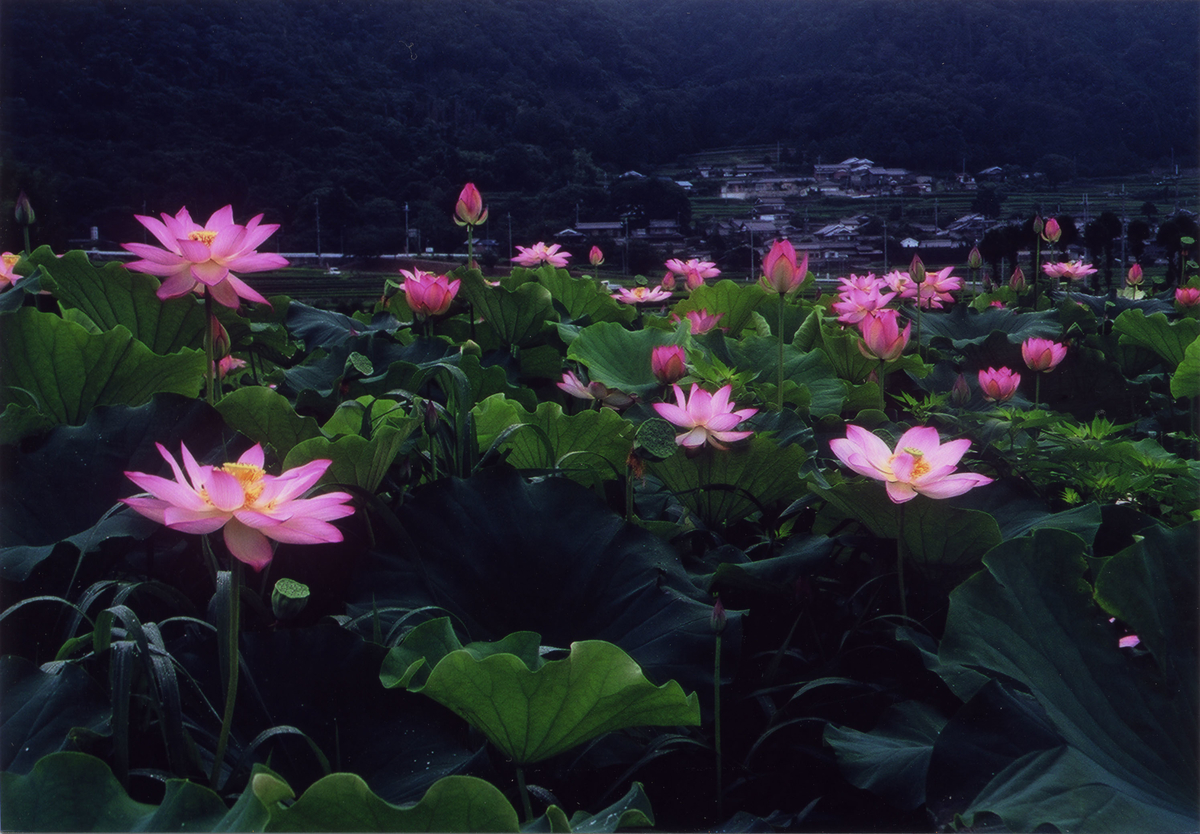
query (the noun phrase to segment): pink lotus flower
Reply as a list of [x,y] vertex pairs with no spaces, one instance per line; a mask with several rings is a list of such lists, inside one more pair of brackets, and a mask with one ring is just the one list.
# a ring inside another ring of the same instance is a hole
[[752,435],[753,431],[733,431],[740,423],[757,413],[757,408],[734,410],[734,405],[728,401],[733,387],[727,384],[712,395],[694,383],[687,398],[676,383],[674,389],[676,404],[656,403],[652,406],[660,416],[677,426],[688,430],[676,436],[676,444],[694,450],[708,443],[718,449],[725,449],[724,442],[731,442],[743,439]]
[[765,291],[786,294],[795,291],[805,279],[807,274],[808,254],[807,250],[798,264],[795,249],[788,240],[777,240],[763,260],[763,274],[758,282]]
[[594,381],[585,385],[573,372],[568,371],[563,374],[562,381],[555,383],[558,387],[570,395],[581,399],[598,401],[604,406],[617,410],[623,409],[633,404],[635,398],[616,389],[611,389],[599,382]]
[[1023,341],[1021,349],[1024,361],[1031,370],[1039,372],[1048,372],[1054,369],[1065,358],[1067,351],[1066,345],[1047,339],[1032,337]]
[[830,447],[839,460],[855,472],[871,478],[884,481],[888,496],[893,503],[903,503],[912,499],[919,493],[932,498],[948,498],[962,494],[973,488],[992,482],[992,478],[972,473],[956,473],[957,465],[971,444],[969,440],[962,439],[941,443],[937,430],[931,427],[913,427],[903,434],[893,452],[878,436],[858,426],[847,425],[847,437],[831,440]]
[[857,324],[872,313],[883,308],[897,295],[893,292],[881,293],[877,286],[865,291],[855,288],[843,290],[839,295],[839,301],[832,304],[831,309],[838,314],[837,321],[846,324]]
[[230,372],[242,369],[247,366],[247,361],[228,355],[214,363],[216,372],[219,379],[223,380]]
[[554,268],[566,268],[568,259],[573,256],[566,252],[560,252],[560,244],[553,244],[547,247],[544,242],[539,242],[530,247],[523,247],[518,245],[519,255],[511,259],[515,263],[526,268],[534,268],[545,262]]
[[1072,262],[1048,263],[1043,265],[1043,271],[1050,277],[1074,281],[1081,280],[1087,276],[1098,272],[1091,264],[1086,264],[1081,261]]
[[1176,288],[1175,295],[1175,302],[1181,307],[1188,308],[1200,306],[1200,288],[1188,287]]
[[917,285],[909,273],[897,270],[894,270],[885,274],[882,279],[886,286],[902,298],[914,298],[917,294]]
[[1056,219],[1050,217],[1045,223],[1041,233],[1042,238],[1048,243],[1053,244],[1058,242],[1061,237],[1062,232],[1059,224]]
[[950,399],[953,404],[960,407],[965,405],[970,401],[971,393],[964,374],[959,373],[950,391]]
[[14,268],[20,258],[19,255],[9,252],[4,252],[0,257],[0,290],[5,289],[16,284],[23,277],[14,273]]
[[895,360],[901,356],[907,344],[912,326],[910,321],[902,331],[898,330],[898,311],[891,309],[880,309],[873,311],[858,323],[862,339],[858,346],[864,356],[886,362]]
[[682,378],[686,373],[686,354],[683,348],[677,345],[660,345],[652,349],[651,364],[654,375],[659,382],[665,384],[671,384]]
[[1026,279],[1024,273],[1018,265],[1014,270],[1010,278],[1009,283],[1010,288],[1017,292],[1024,290],[1026,283]]
[[488,210],[483,206],[481,194],[473,183],[467,183],[462,190],[456,205],[454,222],[461,226],[477,226],[482,224],[487,220]]
[[589,261],[592,266],[598,266],[603,264],[605,260],[602,250],[597,246],[593,246],[589,253]]
[[676,288],[677,283],[677,279],[674,273],[666,271],[659,285],[663,290],[672,291]]
[[678,259],[671,259],[665,262],[666,268],[683,279],[688,290],[693,290],[704,284],[707,278],[715,278],[720,274],[720,270],[716,268],[715,263],[691,259],[685,262]]
[[642,286],[638,286],[631,289],[622,287],[612,297],[625,304],[651,303],[664,301],[671,298],[671,293],[659,287],[651,288]]
[[163,249],[139,243],[121,244],[124,249],[141,257],[127,265],[128,269],[156,275],[165,279],[157,292],[158,298],[165,299],[183,296],[192,291],[207,292],[222,306],[238,308],[240,297],[256,303],[268,303],[266,299],[239,279],[233,272],[248,273],[287,267],[288,261],[278,254],[257,252],[256,248],[278,229],[278,224],[260,225],[261,214],[254,217],[244,226],[234,223],[231,205],[214,212],[203,228],[194,222],[185,207],[172,217],[164,213],[161,220],[139,215],[134,216],[162,243]]
[[925,281],[921,283],[917,294],[918,302],[923,309],[941,309],[944,303],[954,303],[954,298],[951,292],[962,289],[962,279],[956,276],[949,275],[954,267],[947,267],[939,271],[927,274]]
[[[705,308],[697,311],[688,311],[684,316],[691,324],[691,335],[700,335],[708,332],[716,327],[720,319],[724,316],[723,312],[711,316]],[[681,320],[678,314],[672,314],[671,321],[676,322]],[[721,331],[727,329],[722,327]]]
[[259,572],[274,558],[270,540],[301,545],[342,541],[342,533],[328,521],[352,515],[355,509],[346,505],[353,497],[345,492],[326,493],[312,498],[301,498],[323,475],[331,461],[316,460],[273,477],[262,470],[264,458],[262,447],[256,444],[235,462],[218,467],[199,465],[185,445],[181,445],[184,473],[173,457],[160,443],[155,445],[175,474],[174,480],[139,472],[126,472],[127,477],[153,497],[136,496],[120,500],[138,513],[168,527],[188,533],[206,534],[224,528],[224,540],[232,556]]
[[853,289],[868,292],[874,289],[884,290],[887,286],[885,279],[870,272],[864,275],[851,274],[837,279],[842,286],[838,293],[843,293]]
[[978,380],[986,402],[1004,402],[1012,398],[1015,394],[1020,381],[1020,375],[1007,368],[996,369],[990,368],[979,372]]
[[1134,263],[1128,271],[1126,281],[1127,286],[1134,287],[1139,286],[1144,282],[1143,270],[1140,264]]
[[450,281],[447,275],[436,276],[418,269],[412,271],[399,270],[405,277],[403,288],[408,306],[416,314],[423,317],[441,315],[448,310],[460,287],[460,278]]

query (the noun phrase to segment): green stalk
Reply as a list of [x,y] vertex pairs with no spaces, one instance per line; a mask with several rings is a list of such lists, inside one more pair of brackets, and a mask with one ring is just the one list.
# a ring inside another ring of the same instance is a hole
[[885,391],[886,369],[886,363],[881,358],[878,373],[878,385],[880,393],[879,398],[879,408],[881,412],[885,412]]
[[207,402],[211,405],[216,406],[216,388],[215,349],[212,330],[213,311],[211,294],[206,290],[203,294],[205,319],[206,326],[204,340],[206,361],[205,376]]
[[724,819],[723,806],[722,754],[721,735],[720,677],[721,644],[722,637],[719,631],[715,636],[714,687],[714,737],[716,785],[717,818],[719,822]]
[[23,227],[24,245],[24,254],[27,258],[31,253],[31,249],[29,231],[29,225],[25,224]]
[[784,315],[785,293],[779,293],[778,326],[778,369],[777,402],[778,408],[782,413],[783,407],[784,352]]
[[1035,407],[1040,407],[1040,396],[1041,372],[1035,372]]
[[626,491],[626,521],[632,524],[634,516],[634,471],[631,465],[627,462]]
[[897,541],[897,563],[898,585],[901,613],[903,617],[907,618],[906,592],[904,574],[904,547],[903,543],[904,535],[904,503],[899,505],[899,527]]
[[522,803],[523,811],[526,823],[531,822],[534,817],[530,797],[526,785],[523,769],[519,764],[516,768],[516,775],[518,787]]
[[231,558],[231,583],[228,616],[228,678],[224,713],[210,779],[210,788],[217,791],[221,764],[226,750],[234,712],[238,682],[239,660],[238,640],[240,625],[240,589],[242,581],[242,571],[241,562],[235,558]]

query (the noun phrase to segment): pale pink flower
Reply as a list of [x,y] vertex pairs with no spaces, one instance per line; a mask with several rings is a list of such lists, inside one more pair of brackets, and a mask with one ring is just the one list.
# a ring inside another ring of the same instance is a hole
[[1188,287],[1182,287],[1175,290],[1175,301],[1179,306],[1187,308],[1200,306],[1200,288]]
[[885,274],[882,279],[886,286],[902,298],[906,299],[916,297],[917,293],[917,285],[909,273],[898,270],[894,270]]
[[1015,394],[1020,381],[1020,375],[1007,368],[996,369],[990,368],[979,371],[978,380],[985,400],[989,402],[1004,402],[1012,398]]
[[947,267],[941,270],[926,274],[926,280],[920,285],[917,295],[921,307],[925,309],[941,309],[944,303],[954,303],[954,298],[951,292],[962,289],[962,281],[960,277],[949,275],[954,267]]
[[863,428],[848,424],[846,437],[832,440],[829,445],[839,460],[855,472],[883,482],[892,503],[906,503],[919,493],[932,498],[948,498],[962,494],[973,488],[992,482],[992,478],[977,474],[956,472],[957,465],[971,444],[966,438],[941,444],[937,430],[931,427],[913,427],[903,434],[893,452],[880,438]]
[[447,275],[436,276],[418,269],[411,270],[399,270],[406,277],[403,286],[408,306],[415,314],[424,317],[444,314],[448,310],[461,285],[460,278],[450,281]]
[[218,378],[223,380],[230,372],[242,369],[247,366],[247,361],[228,355],[214,363]]
[[858,323],[862,339],[858,346],[864,356],[886,362],[899,358],[907,345],[912,325],[910,321],[902,332],[898,325],[898,311],[886,308],[873,311]]
[[638,286],[631,289],[622,287],[612,297],[625,304],[651,303],[664,301],[671,298],[671,293],[659,287],[651,288],[642,286]]
[[831,309],[838,314],[838,321],[845,324],[857,324],[873,312],[883,308],[897,295],[893,292],[881,293],[877,286],[865,291],[855,288],[846,289],[839,293],[839,300],[831,305]]
[[688,290],[693,290],[704,284],[706,279],[718,277],[720,272],[714,263],[691,258],[685,262],[679,259],[671,259],[665,262],[666,268],[683,279]]
[[837,279],[843,288],[838,292],[844,292],[853,289],[859,290],[865,292],[869,292],[873,289],[878,289],[882,292],[887,286],[885,279],[870,272],[864,275],[851,274]]
[[161,444],[155,445],[174,473],[174,480],[139,472],[126,472],[127,477],[153,497],[136,496],[120,500],[138,513],[168,527],[188,533],[207,534],[223,528],[225,543],[233,556],[259,572],[274,558],[270,540],[299,544],[312,544],[342,541],[342,532],[327,522],[353,514],[354,509],[346,504],[353,498],[345,492],[326,493],[312,498],[299,497],[315,485],[332,462],[318,459],[274,477],[263,472],[264,455],[261,445],[254,445],[235,462],[218,467],[198,464],[186,446],[181,444],[183,469]]
[[543,242],[539,242],[530,247],[523,247],[518,245],[519,255],[510,260],[522,267],[534,268],[545,262],[554,268],[566,268],[568,259],[573,256],[566,252],[560,252],[560,244],[553,244],[548,246]]
[[660,383],[671,384],[682,378],[686,373],[686,354],[683,348],[677,345],[661,345],[653,348],[651,358],[651,367],[655,377]]
[[268,303],[266,299],[239,279],[233,272],[247,273],[282,268],[289,262],[279,254],[258,252],[256,248],[278,229],[278,224],[260,225],[261,214],[254,217],[244,226],[234,223],[231,205],[214,212],[203,228],[194,222],[185,207],[173,217],[164,213],[161,220],[135,214],[136,219],[154,235],[164,248],[138,243],[121,244],[124,249],[141,257],[127,265],[128,269],[153,274],[164,279],[157,292],[160,299],[179,297],[193,291],[207,292],[222,306],[238,308],[240,297],[258,303]]
[[676,404],[656,403],[652,406],[660,416],[677,426],[688,430],[676,436],[676,444],[690,449],[699,448],[707,442],[717,449],[725,449],[724,442],[731,442],[743,439],[752,435],[753,431],[734,431],[740,423],[757,413],[755,408],[736,410],[729,400],[733,386],[726,384],[713,395],[693,383],[689,395],[685,396],[681,388],[675,383],[674,388]]
[[483,206],[481,194],[473,183],[467,183],[461,191],[456,205],[454,222],[461,226],[477,226],[482,224],[487,220],[488,210]]
[[1039,372],[1050,372],[1065,358],[1067,351],[1066,345],[1048,339],[1032,337],[1025,340],[1022,344],[1021,350],[1024,361],[1031,370]]
[[611,389],[599,382],[594,381],[584,384],[577,375],[567,370],[563,375],[562,381],[555,383],[558,387],[570,395],[581,399],[598,401],[604,406],[619,410],[633,404],[635,398],[616,389]]
[[1090,264],[1086,264],[1081,261],[1072,261],[1057,263],[1047,263],[1043,265],[1043,271],[1052,278],[1059,278],[1073,281],[1080,280],[1098,271]]
[[605,260],[602,250],[597,246],[593,246],[589,253],[589,261],[592,266],[598,266],[603,264]]
[[804,252],[801,260],[797,263],[797,255],[791,243],[786,240],[777,240],[764,258],[762,266],[763,274],[758,282],[765,291],[783,294],[794,292],[807,277],[808,251]]
[[[684,316],[691,324],[691,335],[700,335],[708,332],[715,328],[725,313],[709,314],[707,309],[687,311]],[[672,314],[671,321],[676,322],[681,320],[678,314]],[[721,327],[717,329],[724,330],[728,328]]]
[[23,277],[14,273],[14,268],[20,258],[19,255],[9,252],[4,252],[0,257],[0,290],[5,289],[16,284]]

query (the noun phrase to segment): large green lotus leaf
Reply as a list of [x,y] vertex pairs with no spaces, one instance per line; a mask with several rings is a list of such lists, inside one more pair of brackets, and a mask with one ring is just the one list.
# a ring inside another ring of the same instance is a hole
[[686,696],[676,680],[655,687],[643,675],[636,662],[618,647],[604,641],[581,641],[572,644],[568,657],[546,663],[534,672],[516,655],[501,653],[479,659],[467,650],[453,651],[438,662],[419,691],[448,707],[480,730],[519,766],[544,760],[608,732],[635,726],[700,725],[700,713],[696,693]]
[[319,347],[328,347],[339,344],[367,332],[378,331],[390,332],[397,329],[399,322],[389,314],[377,314],[370,323],[365,323],[341,313],[319,309],[294,301],[287,306],[286,327],[295,336],[301,339],[310,350]]
[[1120,341],[1151,349],[1163,359],[1169,370],[1174,371],[1185,358],[1186,349],[1200,337],[1200,320],[1185,317],[1170,322],[1165,313],[1160,312],[1147,316],[1141,309],[1129,309],[1117,316],[1113,323],[1113,330],[1120,334]]
[[477,270],[461,270],[455,273],[461,280],[461,292],[473,305],[475,314],[481,316],[502,342],[511,345],[521,345],[541,331],[547,320],[556,321],[551,291],[538,282],[525,283],[513,289],[502,286],[494,287],[489,285]]
[[[1197,811],[1196,703],[1187,691],[1167,687],[1163,670],[1138,663],[1117,647],[1116,636],[1083,577],[1087,569],[1084,540],[1064,530],[1044,529],[994,548],[983,561],[986,568],[951,593],[950,610],[939,654],[943,663],[964,665],[1000,680],[1012,680],[1033,695],[1064,744],[1049,750],[1035,750],[1015,760],[973,800],[964,800],[961,811],[968,822],[982,811],[999,814],[1011,830],[1030,830],[1047,823],[1066,830],[1163,831],[1194,830]],[[1185,534],[1162,535],[1141,545],[1152,557],[1127,557],[1118,563],[1112,582],[1131,584],[1118,595],[1123,610],[1137,611],[1141,622],[1165,624],[1163,616],[1148,617],[1144,609],[1165,606],[1172,591],[1136,579],[1147,563],[1165,565],[1191,560],[1193,567],[1165,570],[1167,575],[1194,576],[1198,545],[1194,527]],[[1171,639],[1195,652],[1195,613],[1189,613],[1180,624],[1170,623]]]
[[848,780],[857,787],[877,794],[896,807],[906,810],[914,809],[925,802],[926,776],[935,741],[947,719],[927,704],[917,701],[905,701],[887,708],[877,727],[868,733],[831,724],[826,727],[823,740],[834,749],[839,767]]
[[770,298],[757,284],[739,284],[726,279],[710,285],[704,285],[693,290],[689,296],[672,307],[672,313],[684,318],[687,312],[705,310],[710,314],[725,313],[718,325],[728,329],[728,334],[735,338],[741,335],[742,331],[752,320],[752,314]]
[[369,440],[353,434],[333,440],[325,437],[315,437],[298,443],[288,452],[284,461],[284,469],[290,469],[318,459],[328,459],[333,461],[319,483],[359,487],[368,492],[373,492],[382,480],[406,440],[419,423],[419,418],[410,416],[400,428],[392,423],[379,427]]
[[1173,374],[1170,384],[1171,395],[1176,398],[1185,397],[1200,397],[1200,336],[1185,348],[1183,358]]
[[271,819],[264,830],[286,832],[515,832],[520,829],[516,811],[500,791],[488,782],[471,776],[447,776],[435,782],[416,805],[401,807],[388,803],[373,792],[362,778],[350,773],[336,773],[325,777],[313,784],[290,807],[275,803],[269,806]]
[[[784,345],[784,379],[793,381],[810,392],[811,398],[807,415],[817,419],[840,414],[846,395],[846,385],[837,375],[825,352],[818,350],[802,352],[789,344]],[[738,369],[753,369],[760,372],[759,382],[772,383],[777,380],[779,357],[778,343],[775,339],[750,335],[740,340],[733,349]]]
[[591,322],[608,321],[631,323],[637,316],[637,311],[630,305],[620,303],[593,279],[585,277],[575,278],[565,269],[546,269],[537,271],[537,281],[548,289],[554,301],[562,305],[571,321],[579,321],[585,318]]
[[975,489],[953,499],[956,507],[988,513],[996,520],[1002,539],[1007,540],[1044,528],[1054,528],[1068,530],[1082,537],[1091,545],[1103,521],[1099,504],[1089,503],[1057,512],[1050,512],[1045,502],[1031,496],[1018,485],[1011,484],[1004,478],[980,488]]
[[188,348],[167,356],[155,354],[120,325],[111,331],[96,335],[90,334],[81,326],[31,308],[23,308],[14,313],[3,314],[4,339],[0,344],[0,374],[3,378],[5,400],[30,400],[60,424],[81,425],[94,407],[106,405],[140,405],[147,402],[153,394],[166,391],[196,397],[204,380],[204,354]]
[[799,477],[800,466],[809,458],[807,452],[796,443],[781,447],[771,438],[757,435],[721,451],[706,445],[695,457],[689,457],[680,451],[663,461],[648,464],[648,468],[686,506],[711,526],[735,519],[782,499],[799,497],[806,490]]
[[55,285],[53,293],[65,306],[81,311],[104,332],[122,325],[155,353],[165,355],[186,348],[203,349],[205,318],[203,307],[192,294],[163,301],[156,294],[160,282],[151,275],[130,272],[120,263],[110,263],[99,269],[92,265],[85,252],[78,250],[67,252],[60,258],[44,245],[33,252],[29,260],[47,272]]
[[0,576],[9,581],[24,581],[38,564],[50,556],[56,544],[64,539],[86,554],[109,538],[128,536],[144,538],[159,525],[125,508],[105,517],[117,500],[138,490],[123,474],[127,470],[169,475],[154,443],[159,442],[178,458],[180,442],[185,440],[199,457],[234,438],[214,410],[202,401],[162,393],[138,408],[119,406],[95,408],[81,427],[59,426],[35,443],[4,447],[0,457],[5,477],[0,482]]
[[[710,692],[713,643],[709,622],[712,601],[692,580],[669,545],[653,534],[622,521],[589,490],[565,478],[545,478],[529,484],[514,471],[491,466],[468,480],[445,479],[417,490],[398,512],[407,537],[365,554],[346,599],[352,616],[395,607],[413,610],[430,605],[440,606],[456,623],[466,639],[495,640],[518,631],[538,632],[547,645],[566,646],[575,641],[597,639],[614,643],[631,655],[652,681],[678,680],[688,691]],[[732,665],[740,639],[740,615],[731,611],[723,645]],[[384,630],[396,618],[380,614]]]
[[793,595],[795,581],[801,577],[813,575],[817,569],[828,561],[836,545],[836,540],[822,536],[808,536],[794,535],[786,541],[780,555],[753,561],[736,562],[723,562],[718,565],[713,577],[713,586],[743,588],[788,597]]
[[75,728],[105,735],[112,710],[105,692],[81,667],[67,664],[45,671],[19,656],[0,657],[0,677],[4,682],[4,695],[0,708],[0,770],[27,774],[42,756],[62,750],[68,743]]
[[975,566],[986,552],[1001,541],[1000,530],[994,518],[986,512],[965,509],[955,500],[936,500],[921,495],[902,505],[893,504],[888,497],[882,483],[861,480],[838,484],[828,489],[816,487],[812,489],[843,516],[857,520],[881,538],[895,539],[899,536],[902,506],[904,542],[907,554],[914,564],[923,569],[965,569]]
[[864,355],[858,346],[861,340],[854,329],[843,328],[831,319],[821,324],[817,332],[817,344],[825,353],[837,376],[854,384],[860,384],[867,380],[871,373],[878,371],[879,362]]
[[474,408],[476,429],[481,450],[487,450],[501,433],[510,427],[519,424],[531,427],[512,431],[499,447],[510,451],[506,461],[517,469],[560,470],[574,480],[590,485],[599,480],[613,479],[623,473],[626,460],[632,446],[635,427],[611,409],[590,410],[571,415],[564,414],[561,406],[555,403],[541,403],[533,414],[498,393],[485,400]]
[[429,673],[444,657],[452,652],[465,649],[477,659],[500,653],[515,655],[530,669],[538,670],[544,662],[540,654],[540,636],[533,632],[517,632],[494,642],[474,642],[464,646],[458,638],[448,617],[439,617],[420,624],[404,635],[399,644],[391,648],[384,660],[380,673],[380,681],[387,689],[402,685],[416,692],[424,685]]
[[[922,345],[939,338],[948,339],[956,350],[961,350],[970,345],[982,345],[993,332],[1002,332],[1010,343],[1019,343],[1031,337],[1058,339],[1063,332],[1055,311],[1029,312],[1018,313],[1010,309],[991,308],[982,312],[976,311],[964,304],[956,304],[947,312],[922,311],[920,327]],[[916,337],[916,324],[912,338]]]
[[568,347],[567,357],[587,366],[589,379],[630,394],[647,395],[661,387],[652,372],[651,355],[654,348],[661,345],[687,345],[689,324],[682,322],[672,331],[649,329],[632,331],[617,322],[601,322],[582,329]]
[[[82,753],[60,752],[41,758],[28,775],[6,772],[0,775],[0,827],[7,831],[70,831],[93,832],[172,831],[214,831],[232,814],[218,795],[205,787],[185,780],[168,779],[163,800],[157,807],[132,800],[102,760]],[[260,803],[258,815],[238,814],[240,823],[261,826],[268,816]]]
[[[281,393],[295,395],[309,389],[322,396],[332,396],[347,373],[347,366],[352,354],[357,353],[371,364],[376,379],[385,385],[393,383],[387,371],[396,363],[404,363],[414,366],[448,359],[454,348],[448,342],[430,339],[419,339],[408,345],[401,345],[383,333],[371,332],[354,336],[334,345],[323,355],[284,372],[284,382],[280,387]],[[363,391],[354,394],[373,392]]]
[[321,432],[316,420],[310,417],[298,415],[290,402],[282,395],[267,387],[248,386],[234,391],[222,398],[217,405],[217,409],[228,425],[256,442],[269,446],[280,459],[286,456],[294,446],[306,440],[320,436]]

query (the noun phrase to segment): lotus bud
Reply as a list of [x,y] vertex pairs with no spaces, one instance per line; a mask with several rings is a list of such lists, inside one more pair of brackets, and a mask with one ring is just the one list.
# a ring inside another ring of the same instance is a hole
[[33,225],[36,221],[36,215],[27,196],[23,190],[19,194],[16,204],[14,214],[17,222],[24,225]]
[[993,290],[994,286],[993,278],[991,272],[988,271],[983,273],[982,278],[982,285],[985,292],[989,292]]
[[959,373],[952,387],[950,394],[950,399],[953,405],[961,407],[965,406],[969,401],[971,397],[971,392],[963,373]]
[[1042,238],[1048,243],[1053,244],[1058,242],[1061,237],[1062,232],[1058,223],[1054,218],[1050,218],[1045,224],[1044,228],[1041,233]]
[[460,354],[465,355],[470,355],[478,357],[482,356],[482,351],[480,345],[472,339],[465,340],[460,348]]
[[678,345],[661,345],[653,348],[651,359],[652,370],[657,380],[663,384],[671,384],[682,378],[686,373],[686,355],[683,348]]
[[488,214],[487,209],[483,207],[482,198],[479,191],[473,183],[468,183],[463,187],[456,205],[456,211],[455,224],[462,226],[477,226],[482,224],[486,221]]
[[674,273],[670,271],[667,271],[660,283],[661,288],[665,290],[672,291],[674,290],[677,284],[677,279]]
[[1045,226],[1043,219],[1039,216],[1035,216],[1032,222],[1032,230],[1035,235],[1041,235]]
[[1018,265],[1010,278],[1009,285],[1013,290],[1019,292],[1025,289],[1026,280],[1023,272]]
[[1190,287],[1183,287],[1175,289],[1175,302],[1182,308],[1194,308],[1200,305],[1200,288]]
[[973,270],[978,269],[982,266],[983,260],[977,245],[970,250],[967,261],[968,268]]
[[299,615],[306,607],[311,592],[307,585],[288,578],[281,578],[275,584],[271,598],[271,604],[274,615],[278,620],[284,621],[292,619]]
[[431,434],[436,430],[439,419],[439,414],[436,404],[431,400],[425,400],[423,408],[426,431]]
[[926,279],[926,269],[919,255],[914,255],[909,271],[910,277],[913,282],[919,285],[924,283]]
[[1135,263],[1130,268],[1128,272],[1126,282],[1128,286],[1140,286],[1143,282],[1143,270],[1140,264]]
[[225,357],[230,353],[231,347],[231,341],[228,333],[216,316],[212,316],[210,322],[214,359],[219,360]]
[[725,609],[718,595],[714,605],[710,617],[710,628],[714,634],[721,634],[725,629],[727,622],[727,617]]
[[602,250],[597,246],[593,246],[590,251],[589,256],[589,262],[594,267],[603,264],[605,259]]

